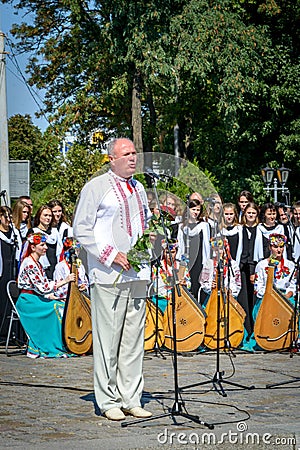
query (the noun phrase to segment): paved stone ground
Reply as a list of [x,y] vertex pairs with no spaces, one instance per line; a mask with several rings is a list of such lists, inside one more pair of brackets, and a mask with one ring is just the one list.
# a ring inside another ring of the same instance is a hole
[[[93,356],[51,360],[32,360],[20,354],[7,357],[4,352],[4,348],[0,346],[0,418],[0,449],[62,449],[171,449],[188,448],[209,449],[213,448],[228,449],[300,449],[300,410],[299,406],[300,368],[299,353],[290,358],[289,353],[263,353],[249,354],[237,351],[233,355],[221,352],[219,360],[215,352],[180,354],[177,359],[178,377],[174,376],[173,356],[169,353],[163,352],[164,359],[160,354],[146,353],[144,361],[145,387],[143,402],[154,415],[154,419],[146,422],[128,417],[124,423],[129,425],[124,427],[118,422],[112,422],[101,416],[95,404],[93,392]],[[213,376],[224,371],[220,383],[213,384]],[[231,385],[228,381],[248,387],[254,384],[256,389],[250,390]],[[292,382],[266,389],[266,384]],[[186,412],[200,419],[192,420],[184,416]],[[177,379],[180,388],[174,396],[174,386]],[[216,391],[221,387],[224,391],[226,398]],[[212,430],[198,421],[214,425]]]

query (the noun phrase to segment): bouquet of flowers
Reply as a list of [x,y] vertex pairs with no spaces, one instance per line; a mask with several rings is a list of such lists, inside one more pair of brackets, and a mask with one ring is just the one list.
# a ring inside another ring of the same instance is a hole
[[[150,263],[151,259],[151,250],[153,246],[151,241],[151,237],[154,234],[163,234],[163,229],[160,224],[160,220],[159,216],[153,215],[150,220],[148,224],[148,228],[144,232],[137,240],[134,246],[128,251],[127,256],[128,261],[134,270],[138,273],[141,269],[141,266],[144,264]],[[116,285],[124,269],[122,268],[115,281],[114,286]],[[168,227],[169,223],[166,223],[167,228]]]

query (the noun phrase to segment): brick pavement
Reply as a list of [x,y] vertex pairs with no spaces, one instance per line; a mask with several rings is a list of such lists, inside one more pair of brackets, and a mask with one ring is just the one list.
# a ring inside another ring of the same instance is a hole
[[[22,355],[6,356],[1,346],[0,351],[1,422],[0,427],[0,448],[53,450],[58,449],[165,449],[190,448],[209,449],[213,448],[228,449],[300,449],[300,423],[299,392],[300,382],[295,380],[300,374],[299,353],[292,358],[286,353],[263,353],[249,354],[236,351],[233,358],[221,352],[219,370],[225,372],[220,383],[225,392],[226,398],[217,392],[212,381],[216,371],[216,352],[194,353],[178,356],[178,381],[181,391],[174,397],[174,372],[171,354],[163,352],[164,357],[147,352],[144,361],[145,387],[143,401],[156,418],[150,421],[140,421],[126,427],[100,416],[94,401],[92,368],[93,356],[66,359],[46,360],[32,360]],[[214,430],[176,413],[181,409],[189,414],[198,416],[201,421],[214,425]],[[266,390],[267,383],[294,382]],[[227,381],[248,387],[255,384],[254,391],[227,384]],[[189,384],[205,382],[208,382],[188,389]],[[175,414],[168,414],[171,407],[175,407]],[[126,423],[132,423],[134,419],[127,417]]]

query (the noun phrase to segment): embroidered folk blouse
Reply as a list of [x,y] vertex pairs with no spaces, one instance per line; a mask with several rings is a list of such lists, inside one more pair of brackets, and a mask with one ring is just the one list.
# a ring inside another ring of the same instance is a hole
[[[162,259],[158,268],[153,264],[151,277],[152,279],[153,292],[158,295],[167,299],[167,300],[171,300],[172,296],[172,292],[173,284],[174,280],[172,274],[172,267],[166,264],[166,260]],[[190,289],[191,285],[190,276],[187,267],[184,274],[184,279],[187,289]],[[175,260],[174,264],[174,268],[177,274],[178,273],[179,265],[179,261]]]
[[[66,260],[63,260],[57,264],[53,275],[53,279],[56,281],[61,281],[65,279],[70,273],[70,267]],[[88,280],[86,275],[84,266],[81,264],[78,268],[78,286],[80,286],[84,283],[88,288]],[[68,288],[68,284],[66,284],[57,289],[55,296],[62,299],[66,299],[67,298]]]
[[42,265],[31,256],[27,256],[23,261],[21,265],[18,277],[18,288],[30,291],[34,291],[38,294],[46,297],[57,289],[57,282],[48,280],[43,269]]
[[[275,267],[274,276],[274,286],[280,290],[284,294],[292,291],[294,296],[296,292],[296,272],[294,263],[289,260],[282,258],[278,265]],[[267,280],[269,260],[268,259],[264,259],[257,264],[255,274],[255,282],[254,289],[255,293],[258,298],[263,298],[265,292]]]
[[110,171],[92,179],[82,189],[76,209],[73,227],[74,235],[87,252],[90,284],[96,283],[103,284],[113,284],[120,272],[119,283],[141,280],[150,280],[150,268],[145,264],[140,272],[136,272],[132,268],[127,271],[121,271],[121,266],[113,263],[118,252],[127,253],[135,244],[139,236],[141,236],[147,226],[147,220],[152,216],[148,206],[147,197],[143,185],[134,179],[129,180],[130,190],[128,186],[128,180],[122,178]]

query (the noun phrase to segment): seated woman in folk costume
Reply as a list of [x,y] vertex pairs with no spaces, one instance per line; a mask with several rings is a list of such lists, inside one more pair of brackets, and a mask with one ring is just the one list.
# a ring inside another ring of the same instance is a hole
[[[78,256],[80,245],[76,239],[71,237],[65,237],[63,240],[63,249],[60,258],[60,262],[56,265],[53,276],[54,281],[61,281],[69,275],[71,271],[72,258],[72,254],[76,255],[75,261],[77,268],[78,289],[83,292],[88,293],[89,282],[86,273],[85,268]],[[65,284],[56,290],[55,296],[63,300],[67,299],[68,289],[68,284]]]
[[[158,264],[153,264],[151,277],[152,281],[152,291],[154,294],[151,301],[156,302],[156,292],[158,297],[158,305],[162,313],[164,313],[170,300],[171,300],[172,296],[173,281],[172,264],[167,246],[165,238],[161,243],[162,247],[162,252],[160,260],[158,260]],[[178,243],[176,239],[169,239],[169,247],[173,262],[174,269],[178,274],[178,283],[184,285],[189,289],[191,284],[190,282],[190,278],[187,267],[183,267],[183,271],[179,270],[179,261],[175,258],[178,250]]]
[[22,262],[20,268],[18,279],[18,286],[21,292],[16,303],[16,307],[20,316],[21,323],[24,329],[29,336],[29,341],[27,351],[27,356],[34,358],[42,357],[46,358],[55,357],[66,357],[71,356],[65,349],[62,338],[62,319],[64,307],[64,302],[57,300],[55,293],[60,287],[70,282],[75,280],[75,274],[70,274],[64,279],[60,281],[51,281],[46,277],[45,272],[39,260],[47,252],[47,235],[40,233],[33,233],[27,237],[28,246]]
[[[255,323],[266,289],[269,265],[271,264],[275,266],[273,285],[293,304],[294,302],[293,298],[296,294],[297,282],[297,277],[295,264],[291,261],[285,258],[284,259],[285,248],[287,241],[287,237],[282,234],[274,233],[269,235],[269,244],[270,256],[258,262],[255,272],[255,278],[254,291],[256,299],[253,310],[253,319]],[[261,348],[257,345],[254,334],[253,332],[249,341],[243,348],[249,351],[260,350]]]

